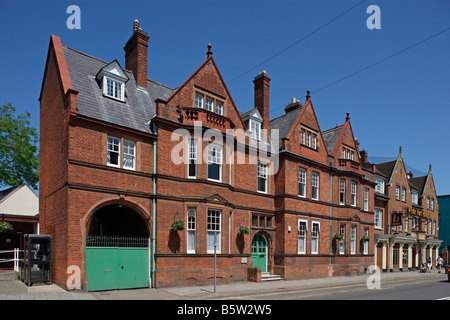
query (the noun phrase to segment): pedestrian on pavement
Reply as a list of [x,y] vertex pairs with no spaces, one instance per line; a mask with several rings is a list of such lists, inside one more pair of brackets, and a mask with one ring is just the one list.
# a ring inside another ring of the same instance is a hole
[[443,260],[441,256],[439,256],[436,262],[437,267],[438,269],[438,273],[441,273],[441,268],[443,264]]
[[430,273],[431,273],[431,267],[432,269],[431,264],[431,256],[427,261],[427,272]]

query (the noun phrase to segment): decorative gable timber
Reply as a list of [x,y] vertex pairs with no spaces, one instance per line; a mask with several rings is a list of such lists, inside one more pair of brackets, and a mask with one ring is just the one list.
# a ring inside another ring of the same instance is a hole
[[[157,116],[163,118],[176,122],[184,124],[194,124],[194,122],[199,121],[205,126],[223,131],[227,129],[247,129],[234,102],[228,89],[212,56],[211,47],[209,44],[208,47],[207,58],[193,74],[179,87],[174,92],[167,100],[157,100]],[[220,114],[201,108],[195,108],[195,94],[197,91],[223,103],[223,112]]]

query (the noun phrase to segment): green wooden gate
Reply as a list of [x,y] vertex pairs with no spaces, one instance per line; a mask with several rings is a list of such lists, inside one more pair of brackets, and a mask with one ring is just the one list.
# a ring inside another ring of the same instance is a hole
[[267,244],[266,239],[262,235],[258,233],[254,237],[252,241],[252,253],[251,257],[253,266],[261,267],[261,272],[266,272],[267,270]]
[[87,291],[93,291],[123,289],[149,287],[149,238],[114,237],[96,236],[88,236],[86,240],[86,263]]

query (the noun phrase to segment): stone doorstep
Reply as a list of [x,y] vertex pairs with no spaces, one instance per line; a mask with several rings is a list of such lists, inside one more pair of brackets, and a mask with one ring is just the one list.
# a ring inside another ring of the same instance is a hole
[[285,280],[279,275],[273,275],[268,272],[262,272],[261,275],[261,281],[268,281]]

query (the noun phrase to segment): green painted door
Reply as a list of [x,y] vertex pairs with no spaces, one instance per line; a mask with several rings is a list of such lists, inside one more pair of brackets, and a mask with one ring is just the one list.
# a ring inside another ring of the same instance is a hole
[[149,287],[149,269],[148,248],[119,248],[118,252],[119,264],[119,271],[118,288],[121,289],[137,288],[142,287]]
[[113,238],[96,237],[95,239],[91,238],[86,244],[86,266],[87,290],[92,291],[125,289],[145,287],[149,287],[149,258],[148,239],[129,238],[125,239]]
[[118,252],[117,248],[91,247],[86,249],[86,264],[87,286],[87,291],[110,290],[118,289]]
[[267,243],[265,237],[260,234],[256,234],[253,239],[252,244],[252,260],[253,266],[256,266],[261,268],[261,272],[266,272],[267,270]]

